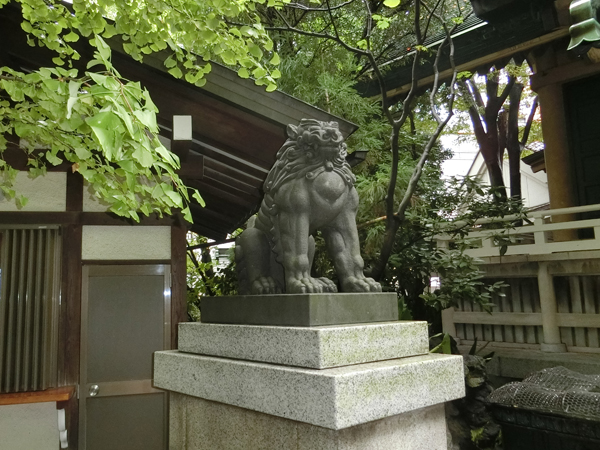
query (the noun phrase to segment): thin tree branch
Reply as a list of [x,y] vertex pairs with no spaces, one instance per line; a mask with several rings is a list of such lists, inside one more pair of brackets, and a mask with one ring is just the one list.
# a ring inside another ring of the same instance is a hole
[[516,77],[511,75],[509,75],[509,81],[505,87],[501,95],[498,99],[500,106],[505,102],[509,95],[512,89],[516,82]]
[[286,26],[284,27],[265,27],[266,30],[274,31],[287,32],[291,32],[302,35],[323,39],[331,40],[336,42],[347,50],[354,53],[362,56],[366,56],[368,52],[355,47],[349,45],[341,39],[328,33],[307,31],[291,26],[287,21],[280,13],[279,11],[276,11],[279,16]]
[[415,32],[417,45],[422,45],[423,40],[422,37],[420,23],[421,1],[422,0],[417,0],[415,3]]
[[431,20],[434,16],[434,14],[433,14],[438,7],[444,0],[438,0],[438,1],[433,9],[430,9],[423,1],[423,5],[429,10],[430,14],[428,18],[424,33],[424,36],[427,36],[428,31],[431,21]]
[[[445,120],[438,121],[438,125],[435,131],[428,141],[426,145],[419,161],[412,174],[403,198],[398,208],[397,213],[400,220],[404,220],[406,210],[410,203],[410,199],[414,194],[424,166],[431,150],[437,141],[441,133],[449,121],[453,114],[453,106],[456,93],[455,87],[457,72],[454,60],[454,44],[450,32],[444,22],[442,22],[446,33],[446,38],[449,42],[450,48],[449,58],[453,74],[450,86],[451,92],[448,106],[449,112]],[[435,75],[434,88],[430,97],[432,110],[435,110],[435,93],[439,87],[437,86],[439,75],[438,65],[439,61],[438,57],[441,53],[443,42],[440,46],[434,67]]]
[[326,12],[332,10],[340,9],[354,2],[356,0],[350,0],[337,5],[330,7],[329,4],[327,8],[313,8],[297,3],[289,3],[285,5],[286,8],[295,9],[301,10],[307,12]]
[[478,143],[481,145],[481,143],[485,138],[486,131],[483,126],[482,119],[480,115],[479,111],[476,105],[477,102],[472,90],[470,90],[467,84],[468,80],[460,80],[458,83],[461,88],[462,88],[464,95],[468,97],[468,107],[467,111],[471,119],[475,136]]
[[331,25],[333,28],[337,42],[341,42],[341,40],[337,27],[335,19],[333,16],[332,10],[330,6],[329,0],[326,0],[328,14],[330,19]]
[[364,38],[367,42],[367,47],[370,51],[371,47],[370,44],[370,40],[372,29],[372,13],[369,4],[368,0],[362,0],[363,5],[364,5],[367,12],[367,15],[365,27],[365,33],[363,34]]
[[476,106],[480,108],[484,108],[485,104],[482,97],[479,89],[472,79],[470,79],[465,81],[465,85],[466,85],[475,102]]
[[526,124],[523,131],[523,135],[520,144],[521,148],[524,148],[527,143],[535,115],[538,105],[538,95],[534,99]]

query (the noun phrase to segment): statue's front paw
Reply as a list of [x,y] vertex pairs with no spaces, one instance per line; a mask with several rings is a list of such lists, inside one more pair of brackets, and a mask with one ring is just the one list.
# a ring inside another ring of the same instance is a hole
[[382,292],[382,288],[380,283],[369,277],[365,277],[364,280],[369,286],[371,292]]
[[276,283],[272,277],[259,277],[252,283],[251,290],[251,295],[281,294],[281,290],[277,283]]
[[342,284],[343,292],[381,292],[382,290],[381,285],[372,278],[364,277],[348,277]]
[[324,291],[322,283],[318,280],[310,277],[295,279],[289,280],[286,284],[286,293],[321,293]]
[[329,279],[324,277],[319,277],[321,278],[316,279],[321,283],[323,288],[323,292],[330,293],[334,293],[338,291],[336,285],[333,281]]

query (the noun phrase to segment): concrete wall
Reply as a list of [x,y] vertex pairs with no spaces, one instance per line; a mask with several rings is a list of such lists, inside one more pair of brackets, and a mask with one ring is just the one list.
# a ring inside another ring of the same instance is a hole
[[17,405],[0,406],[0,449],[31,450],[57,450],[59,446],[59,433],[57,423],[57,416],[56,403],[52,402],[40,403]]

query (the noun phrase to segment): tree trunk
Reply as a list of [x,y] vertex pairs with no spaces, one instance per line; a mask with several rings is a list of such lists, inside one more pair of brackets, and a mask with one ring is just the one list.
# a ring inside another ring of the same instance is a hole
[[386,229],[380,255],[377,261],[367,275],[377,281],[381,281],[385,273],[385,269],[388,261],[392,253],[395,238],[401,223],[396,216],[386,218]]
[[[502,162],[502,155],[505,150],[500,148],[500,141],[498,138],[498,127],[491,127],[491,132],[487,133],[486,140],[480,143],[480,150],[484,159],[487,168],[491,186],[498,189],[497,190],[501,196],[497,197],[498,200],[503,200],[507,198],[507,194],[503,177]],[[488,128],[490,125],[488,122]]]
[[515,83],[509,95],[510,103],[507,128],[507,143],[506,148],[508,153],[509,161],[510,189],[511,197],[515,199],[522,199],[520,164],[520,158],[522,147],[519,141],[518,115],[523,87],[521,83]]
[[499,162],[495,161],[488,163],[486,160],[486,166],[489,174],[491,186],[497,188],[500,195],[497,199],[500,200],[504,200],[507,198],[507,194],[506,189],[504,184],[502,168]]

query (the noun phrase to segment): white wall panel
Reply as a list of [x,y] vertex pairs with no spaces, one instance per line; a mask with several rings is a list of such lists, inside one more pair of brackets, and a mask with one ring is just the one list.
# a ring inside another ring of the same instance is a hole
[[171,258],[171,226],[148,226],[134,225],[132,226],[83,226],[82,237],[82,260],[163,260]]
[[44,176],[40,176],[34,179],[28,177],[28,172],[19,172],[14,187],[17,195],[22,195],[28,198],[28,203],[22,209],[18,209],[15,203],[14,199],[8,201],[0,192],[0,211],[18,211],[41,212],[52,211],[54,212],[66,210],[66,173],[56,172],[49,172]]
[[54,402],[48,402],[44,403],[37,403],[17,405],[0,406],[0,449],[57,450],[59,447],[59,433],[58,429],[56,403]]

